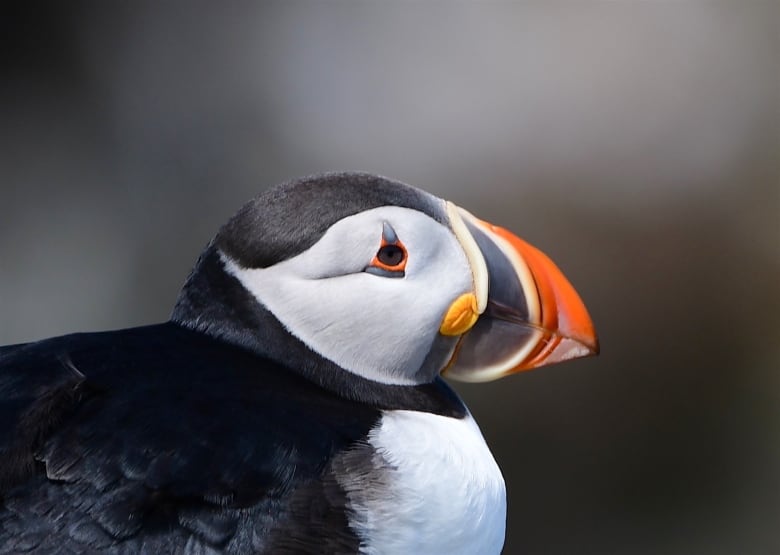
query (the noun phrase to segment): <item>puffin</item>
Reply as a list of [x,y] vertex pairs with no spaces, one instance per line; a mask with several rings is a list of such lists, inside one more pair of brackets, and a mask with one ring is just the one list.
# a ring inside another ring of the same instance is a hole
[[78,333],[0,348],[0,553],[93,553],[284,554],[288,553],[441,554],[496,554],[503,547],[507,512],[504,478],[468,409],[446,380],[481,382],[599,352],[592,320],[574,288],[548,257],[507,230],[479,219],[464,209],[414,187],[375,174],[326,173],[290,181],[261,193],[238,211],[207,245],[184,283],[168,322],[107,332]]

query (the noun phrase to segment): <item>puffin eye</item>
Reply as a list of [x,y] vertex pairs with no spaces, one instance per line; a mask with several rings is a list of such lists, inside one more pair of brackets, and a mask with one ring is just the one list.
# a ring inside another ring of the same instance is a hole
[[380,248],[376,256],[377,260],[382,264],[389,267],[395,267],[402,263],[405,259],[405,251],[398,244],[387,244]]
[[395,232],[389,224],[385,222],[383,225],[383,230],[380,247],[370,264],[365,269],[366,272],[385,277],[404,277],[407,258],[407,251],[403,244],[398,238]]

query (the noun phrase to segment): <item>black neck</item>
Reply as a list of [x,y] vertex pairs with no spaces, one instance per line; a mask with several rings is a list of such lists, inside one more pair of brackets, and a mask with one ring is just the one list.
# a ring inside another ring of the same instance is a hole
[[441,378],[436,377],[432,382],[413,386],[382,384],[347,371],[316,353],[294,336],[231,275],[226,272],[216,246],[210,245],[201,256],[179,295],[171,319],[174,323],[251,351],[265,358],[270,359],[344,398],[369,404],[381,409],[403,409],[429,412],[456,417],[462,417],[467,413],[464,404]]

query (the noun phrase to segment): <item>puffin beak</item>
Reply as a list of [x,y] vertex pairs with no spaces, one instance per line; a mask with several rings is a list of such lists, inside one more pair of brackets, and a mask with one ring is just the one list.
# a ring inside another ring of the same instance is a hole
[[[451,328],[462,332],[452,360],[443,373],[448,377],[459,381],[476,382],[490,381],[518,372],[577,358],[599,354],[599,344],[592,321],[582,301],[572,286],[557,267],[545,254],[506,230],[478,219],[463,209],[448,202],[448,211],[453,228],[467,255],[474,277],[474,294],[468,294],[473,317],[463,316],[464,298],[457,300],[443,321],[441,333],[448,335]],[[449,320],[461,322],[472,320],[471,325],[448,326]]]

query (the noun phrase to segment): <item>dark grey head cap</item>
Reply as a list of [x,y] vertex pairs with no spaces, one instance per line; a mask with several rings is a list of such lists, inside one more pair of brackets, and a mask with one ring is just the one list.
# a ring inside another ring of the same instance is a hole
[[[315,353],[294,336],[229,272],[225,271],[223,253],[244,268],[265,268],[300,254],[314,245],[333,224],[342,219],[367,210],[384,206],[397,206],[420,211],[449,228],[445,201],[405,184],[367,173],[332,173],[308,177],[288,182],[264,192],[248,203],[224,226],[202,253],[179,294],[170,319],[175,323],[252,351],[304,374],[319,383],[327,378],[340,383],[345,372],[334,363]],[[350,373],[349,386],[332,386],[342,392],[354,390],[357,377]]]
[[245,268],[264,268],[300,254],[319,240],[328,228],[341,219],[379,206],[397,206],[418,210],[444,225],[449,225],[444,204],[440,199],[406,184],[368,173],[349,172],[320,174],[284,183],[262,193],[246,204],[217,234],[214,243],[218,248]]

